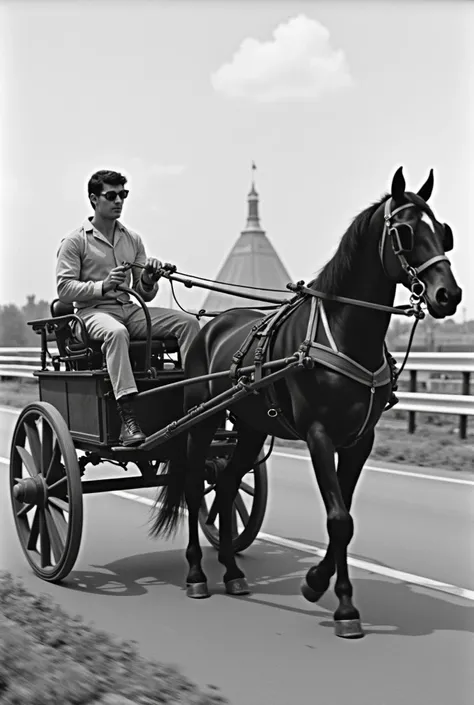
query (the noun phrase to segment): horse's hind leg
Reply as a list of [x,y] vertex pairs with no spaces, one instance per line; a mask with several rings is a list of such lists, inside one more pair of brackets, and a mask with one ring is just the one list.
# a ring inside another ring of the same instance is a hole
[[[349,448],[340,450],[338,454],[338,464],[337,475],[341,492],[346,509],[350,511],[352,503],[353,494],[362,470],[372,448],[374,439],[373,431],[359,440],[357,444]],[[312,602],[316,602],[321,598],[328,588],[332,577],[336,571],[336,567],[333,543],[330,539],[324,558],[315,566],[310,568],[302,585],[301,590],[305,598]]]
[[[316,476],[327,513],[327,525],[331,549],[337,572],[335,592],[339,600],[339,605],[334,614],[335,628],[336,635],[348,638],[362,637],[363,633],[360,621],[360,614],[352,602],[353,589],[348,575],[347,556],[347,548],[353,535],[353,520],[344,500],[335,465],[333,444],[320,423],[314,422],[308,431],[307,440]],[[330,564],[328,559],[326,566],[326,571]],[[313,580],[311,587],[318,583]],[[321,578],[325,575],[321,571]],[[323,582],[320,587],[325,587]]]
[[249,588],[243,572],[237,565],[232,543],[233,539],[233,504],[243,477],[252,467],[265,442],[266,435],[249,427],[239,420],[236,425],[238,433],[238,441],[232,458],[225,470],[220,473],[216,489],[219,512],[219,545],[218,560],[226,569],[224,580],[227,593],[234,595],[249,594]]
[[188,469],[185,485],[185,496],[188,509],[188,545],[186,551],[186,558],[189,565],[189,569],[186,581],[188,597],[201,598],[210,597],[207,585],[207,578],[202,568],[202,551],[199,539],[199,512],[204,492],[204,482],[205,464],[209,447],[219,424],[220,416],[215,414],[189,431],[187,455]]

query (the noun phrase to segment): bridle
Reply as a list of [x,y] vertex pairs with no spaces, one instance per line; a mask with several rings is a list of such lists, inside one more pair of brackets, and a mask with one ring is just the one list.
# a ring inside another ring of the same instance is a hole
[[411,292],[411,303],[423,301],[427,285],[418,277],[421,273],[436,263],[442,261],[451,262],[445,254],[433,256],[417,267],[410,265],[404,254],[413,250],[415,243],[415,234],[411,223],[391,223],[393,217],[398,213],[408,208],[417,208],[416,204],[412,203],[404,204],[391,211],[390,207],[393,199],[389,198],[385,203],[384,214],[384,226],[379,245],[379,253],[382,267],[386,276],[392,280],[399,281],[399,277],[388,271],[384,261],[385,250],[389,241],[391,245],[393,253],[398,260],[401,268],[407,275]]

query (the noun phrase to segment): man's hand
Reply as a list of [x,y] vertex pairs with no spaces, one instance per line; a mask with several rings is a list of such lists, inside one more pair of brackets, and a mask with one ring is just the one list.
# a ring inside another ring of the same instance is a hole
[[147,258],[144,269],[142,272],[141,278],[144,284],[149,287],[153,287],[154,283],[160,279],[161,275],[159,272],[163,265],[161,261],[155,258]]
[[103,292],[104,294],[116,288],[120,284],[124,284],[126,277],[126,268],[121,265],[111,270],[103,282]]

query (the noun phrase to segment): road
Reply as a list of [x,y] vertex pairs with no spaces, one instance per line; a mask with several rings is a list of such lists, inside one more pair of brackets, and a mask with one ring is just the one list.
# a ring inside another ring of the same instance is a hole
[[[474,566],[473,557],[474,475],[405,468],[397,475],[392,468],[366,470],[357,491],[353,511],[356,530],[350,549],[355,602],[360,610],[366,638],[352,642],[338,639],[333,634],[332,614],[338,601],[330,590],[316,606],[306,602],[299,596],[299,583],[306,570],[319,559],[311,551],[326,546],[325,516],[308,459],[292,451],[273,455],[269,463],[270,498],[263,530],[272,540],[259,540],[239,559],[251,585],[252,595],[235,599],[225,595],[215,551],[203,542],[206,570],[213,595],[208,601],[187,600],[183,588],[186,566],[184,558],[185,534],[182,530],[172,542],[150,540],[147,536],[147,491],[142,492],[141,502],[112,494],[86,497],[83,541],[76,567],[62,586],[49,585],[34,576],[22,554],[12,520],[6,480],[6,464],[0,464],[0,515],[3,521],[0,543],[0,570],[9,570],[35,592],[48,593],[70,613],[83,615],[86,621],[127,639],[137,640],[142,655],[174,664],[199,685],[216,684],[233,705],[283,705],[309,698],[327,705],[339,705],[347,699],[353,705],[437,704],[467,705],[473,702],[474,612]],[[0,410],[0,454],[5,460],[16,415]],[[429,588],[429,579],[442,583]]]

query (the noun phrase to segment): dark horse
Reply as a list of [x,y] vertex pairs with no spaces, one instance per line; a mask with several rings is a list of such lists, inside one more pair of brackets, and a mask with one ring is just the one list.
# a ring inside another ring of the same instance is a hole
[[[308,288],[300,291],[262,338],[271,340],[266,352],[270,361],[288,357],[303,349],[313,365],[295,367],[271,386],[229,405],[239,435],[235,451],[217,483],[220,535],[219,562],[226,567],[224,580],[228,594],[247,594],[250,588],[236,562],[232,545],[232,506],[242,478],[254,464],[268,435],[284,438],[300,438],[307,442],[316,478],[327,511],[328,548],[322,561],[308,570],[301,589],[305,598],[315,603],[329,587],[331,577],[336,573],[335,592],[340,602],[334,614],[336,635],[347,637],[363,636],[359,613],[352,601],[353,589],[348,575],[347,552],[354,528],[350,511],[353,494],[362,469],[373,447],[374,429],[393,391],[384,342],[392,310],[397,283],[402,284],[423,299],[431,316],[441,318],[454,314],[463,294],[455,281],[445,252],[453,247],[451,228],[437,220],[427,203],[433,188],[433,170],[417,194],[405,191],[405,181],[401,167],[393,177],[391,192],[359,214],[346,231],[334,256]],[[201,565],[202,555],[198,533],[198,514],[203,495],[205,460],[215,432],[223,418],[219,412],[190,428],[184,462],[170,461],[170,480],[158,496],[151,535],[170,534],[176,529],[187,503],[189,526],[187,593],[190,597],[208,597],[207,580]],[[187,378],[254,364],[254,354],[262,339],[254,335],[256,327],[262,330],[275,312],[267,316],[252,309],[230,309],[204,325],[192,345],[185,366]],[[185,412],[232,387],[232,374],[211,382],[200,382],[185,388]],[[339,301],[338,296],[369,303],[369,307]],[[309,289],[333,295],[337,298],[312,296]],[[335,452],[339,457],[336,471]]]

